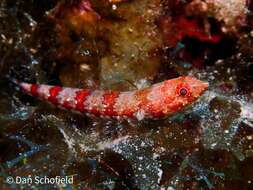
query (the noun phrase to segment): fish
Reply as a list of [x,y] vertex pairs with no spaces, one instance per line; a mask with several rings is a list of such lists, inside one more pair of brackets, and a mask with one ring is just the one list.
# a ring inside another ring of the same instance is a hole
[[196,101],[205,91],[209,86],[207,82],[202,81],[190,76],[181,76],[177,78],[166,80],[162,82],[154,84],[149,87],[137,90],[127,91],[95,90],[64,87],[39,84],[33,84],[22,82],[17,82],[24,93],[37,98],[41,100],[52,104],[57,107],[68,110],[71,110],[83,114],[109,118],[133,118],[139,120],[147,118],[154,119],[164,118],[177,112]]

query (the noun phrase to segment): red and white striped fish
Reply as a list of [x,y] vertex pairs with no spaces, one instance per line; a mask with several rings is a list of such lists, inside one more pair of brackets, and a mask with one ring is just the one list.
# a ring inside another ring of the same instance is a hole
[[165,81],[153,85],[153,86],[139,90],[129,91],[124,92],[95,90],[71,88],[67,88],[56,86],[23,83],[22,81],[18,83],[25,93],[43,100],[62,108],[69,110],[73,110],[82,113],[105,117],[128,118],[135,118],[139,120],[146,118],[160,118],[175,113],[186,106],[198,99],[208,87],[208,83],[201,81],[189,76],[181,77]]

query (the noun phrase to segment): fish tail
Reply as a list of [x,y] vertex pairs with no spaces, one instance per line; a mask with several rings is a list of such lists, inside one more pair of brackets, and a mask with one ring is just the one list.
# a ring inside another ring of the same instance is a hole
[[31,96],[35,97],[52,104],[58,107],[63,108],[69,110],[73,110],[81,112],[83,112],[87,111],[86,107],[87,107],[85,102],[87,98],[88,98],[90,94],[90,90],[85,89],[71,88],[63,88],[59,86],[44,85],[32,84],[22,82],[18,82],[18,84],[24,92],[25,93]]
[[[57,101],[52,101],[55,97],[56,93],[52,93],[51,91],[57,91],[53,89],[57,88],[55,86],[45,85],[34,84],[22,82],[21,82],[16,83],[20,86],[24,93],[25,93],[31,96],[38,98],[42,100],[45,100],[55,104],[57,104]],[[62,87],[57,87],[58,90],[59,88],[58,92],[60,92],[61,88]]]
[[115,105],[117,102],[119,94],[118,92],[110,91],[103,91],[97,90],[93,91],[88,89],[68,88],[63,88],[58,86],[42,85],[25,83],[21,82],[22,83],[18,83],[22,90],[27,94],[31,96],[35,97],[52,104],[58,107],[69,110],[76,111],[83,113],[88,113],[94,115],[117,116],[117,111],[115,111]]

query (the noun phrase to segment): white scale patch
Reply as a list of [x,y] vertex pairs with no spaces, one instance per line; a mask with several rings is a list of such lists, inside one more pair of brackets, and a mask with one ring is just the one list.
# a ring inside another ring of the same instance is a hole
[[115,104],[114,108],[117,113],[121,113],[125,110],[136,110],[138,105],[138,104],[135,93],[137,92],[135,91],[131,92],[124,92],[120,93],[120,94]]
[[[170,112],[171,112],[171,108],[170,108],[173,103],[174,102],[169,103],[169,102],[165,100],[172,98],[171,101],[175,101],[173,99],[175,89],[174,89],[170,87],[168,88],[167,84],[163,83],[156,84],[158,85],[153,86],[149,94],[148,94],[147,98],[152,106],[153,107],[158,110],[158,109],[162,109],[163,113],[166,114]],[[166,91],[164,91],[164,89],[161,88],[166,88]]]
[[134,114],[136,118],[136,119],[140,121],[144,119],[146,115],[146,114],[145,110],[139,110]]
[[162,99],[163,97],[161,91],[161,86],[159,85],[160,86],[156,86],[152,87],[152,88],[148,95],[147,94],[147,98],[150,102],[154,102]]
[[103,104],[103,98],[104,92],[99,90],[95,90],[90,96],[89,95],[86,101],[85,100],[84,106],[89,110],[95,109],[100,111],[101,113],[104,109]]
[[20,86],[22,89],[30,94],[31,94],[31,84],[25,83],[20,83]]
[[[150,103],[148,104],[148,108],[146,109],[150,109],[150,107],[157,109],[163,107],[163,109],[167,107],[165,105],[164,107],[165,98],[164,94],[161,91],[161,85],[157,85],[153,87],[152,88],[151,90],[147,96],[147,98]],[[152,118],[152,115],[151,116]]]
[[52,87],[53,86],[45,85],[39,85],[39,87],[37,91],[38,91],[39,97],[47,100],[50,96],[50,90]]
[[75,108],[76,104],[76,98],[75,100],[76,94],[76,92],[81,90],[77,89],[69,88],[63,88],[57,96],[58,103],[61,105],[65,104],[64,103],[64,102],[68,102],[71,107],[74,108]]

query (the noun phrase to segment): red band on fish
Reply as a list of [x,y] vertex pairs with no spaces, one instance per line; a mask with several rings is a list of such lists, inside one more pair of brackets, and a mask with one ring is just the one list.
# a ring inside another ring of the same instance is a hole
[[114,106],[119,95],[119,93],[117,92],[112,92],[108,91],[104,93],[103,98],[103,102],[102,102],[104,109],[103,114],[105,115],[112,116],[116,116],[117,114],[118,113],[114,110]]
[[31,86],[30,93],[34,96],[38,96],[38,90],[39,86],[36,84],[32,84]]
[[101,111],[96,108],[92,108],[90,111],[90,113],[94,115],[94,116],[98,116],[101,115]]
[[151,113],[152,117],[156,118],[160,118],[165,117],[165,114],[160,110],[154,110],[154,109],[151,111],[152,115]]
[[49,95],[48,101],[49,101],[53,104],[57,104],[58,103],[57,96],[62,89],[62,88],[57,86],[55,87],[50,88],[49,93],[50,93],[50,97]]
[[64,103],[62,105],[65,109],[70,110],[74,108],[69,101],[65,100],[67,101],[64,101]]
[[84,103],[89,95],[90,95],[90,90],[79,90],[81,91],[77,91],[76,94],[75,101],[76,99],[76,110],[81,111],[79,112],[84,112],[86,109]]

